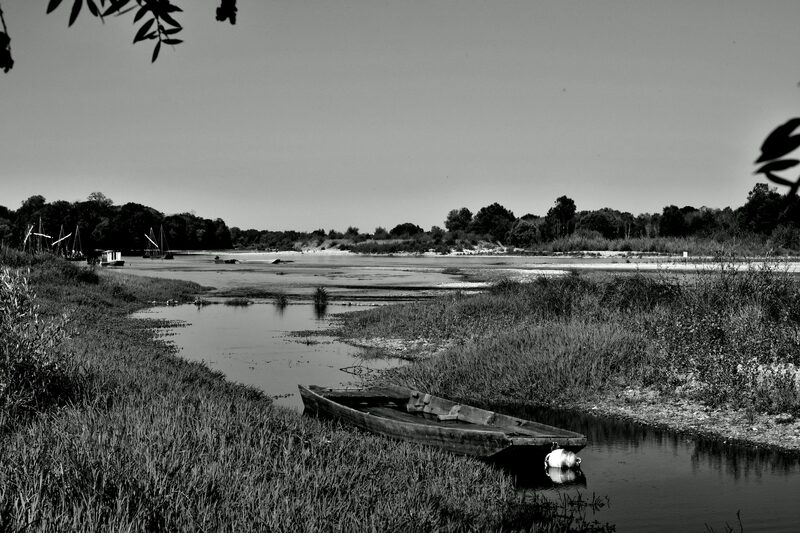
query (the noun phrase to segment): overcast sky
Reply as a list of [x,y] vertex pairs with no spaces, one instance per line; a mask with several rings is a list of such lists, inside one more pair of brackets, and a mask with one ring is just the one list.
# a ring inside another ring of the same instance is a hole
[[668,204],[719,207],[742,205],[757,179],[752,173],[761,142],[773,127],[800,113],[800,3],[796,0],[581,1],[427,0],[240,0],[237,26],[214,21],[215,1],[181,1],[184,44],[163,50],[156,64],[150,64],[151,44],[131,44],[136,28],[130,15],[101,23],[84,12],[72,28],[66,27],[72,0],[45,16],[47,0],[0,0],[12,42],[15,69],[0,75],[0,204],[16,210],[27,197],[39,193],[49,200],[84,200],[92,191],[101,191],[117,203],[138,202],[169,214],[188,211],[244,228],[305,230],[390,227],[408,220],[425,228],[442,224],[449,209],[467,207],[473,211],[497,201],[518,215],[545,214],[559,195],[571,196],[579,210],[609,207],[634,213],[659,212]]

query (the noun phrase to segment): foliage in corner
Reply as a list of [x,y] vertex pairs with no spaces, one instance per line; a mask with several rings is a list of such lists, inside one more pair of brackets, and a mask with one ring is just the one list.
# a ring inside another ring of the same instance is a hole
[[777,184],[789,187],[787,198],[795,195],[800,187],[800,175],[797,181],[793,182],[778,175],[776,173],[796,166],[800,161],[796,159],[780,159],[800,147],[800,134],[793,134],[800,124],[800,118],[792,118],[772,131],[764,141],[761,147],[761,154],[755,163],[762,164],[754,173],[759,174],[764,174],[766,178]]
[[[174,18],[174,14],[184,11],[171,0],[85,0],[85,4],[91,15],[102,20],[108,16],[119,16],[135,11],[133,24],[141,22],[134,36],[133,42],[155,41],[151,61],[155,62],[159,55],[162,45],[177,45],[184,41],[175,37],[184,27]],[[0,32],[0,69],[7,73],[13,67],[14,62],[11,56],[10,39],[0,6],[0,21],[2,25]],[[220,0],[220,5],[216,11],[216,21],[227,21],[235,25],[237,12],[236,0]],[[69,17],[69,26],[73,25],[84,7],[84,0],[73,0]],[[62,4],[64,0],[48,0],[46,11],[49,15]]]

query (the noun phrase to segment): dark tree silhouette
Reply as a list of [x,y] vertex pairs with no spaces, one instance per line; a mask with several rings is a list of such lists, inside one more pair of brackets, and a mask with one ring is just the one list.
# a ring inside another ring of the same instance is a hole
[[476,233],[482,235],[488,235],[496,241],[504,242],[516,218],[512,212],[496,202],[488,206],[481,208],[475,215],[471,226],[471,230]]
[[472,222],[473,216],[472,212],[467,207],[463,207],[459,209],[454,209],[449,212],[445,221],[445,226],[447,230],[452,232],[459,231],[466,231]]
[[557,237],[565,236],[571,233],[574,225],[574,219],[576,211],[576,205],[574,201],[566,196],[562,196],[557,198],[554,206],[549,209],[546,217],[548,224],[552,229],[553,234]]

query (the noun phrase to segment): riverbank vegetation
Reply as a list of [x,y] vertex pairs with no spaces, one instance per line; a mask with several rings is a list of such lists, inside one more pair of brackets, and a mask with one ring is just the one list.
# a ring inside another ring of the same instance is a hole
[[86,270],[48,255],[32,257],[3,249],[1,260],[0,300],[4,351],[0,368],[0,530],[75,531],[231,531],[254,530],[283,531],[504,531],[534,528],[538,531],[603,530],[602,526],[583,522],[580,514],[531,494],[523,501],[506,474],[483,463],[434,450],[391,441],[273,406],[268,396],[251,388],[232,384],[204,366],[175,357],[169,345],[153,336],[156,321],[130,318],[130,312],[161,302],[190,302],[203,288],[187,282],[130,277],[118,272]]
[[[745,409],[759,413],[800,415],[800,281],[776,263],[762,266],[723,264],[695,274],[596,274],[537,279],[531,282],[500,281],[487,293],[467,296],[458,294],[434,300],[382,307],[342,316],[342,335],[356,339],[391,339],[384,345],[419,346],[418,363],[390,371],[388,378],[420,389],[469,402],[489,404],[538,404],[583,405],[595,398],[614,397],[631,388],[650,388],[668,397],[692,399],[714,408]],[[414,349],[403,354],[413,357]]]
[[[754,185],[743,206],[734,209],[670,205],[655,213],[632,214],[607,207],[595,210],[580,210],[572,199],[561,195],[543,215],[529,213],[519,216],[496,202],[481,208],[475,214],[466,206],[446,213],[442,228],[436,225],[426,230],[410,221],[397,224],[389,230],[379,227],[368,233],[350,225],[343,233],[334,229],[307,231],[229,228],[222,219],[205,219],[190,213],[165,215],[152,208],[131,202],[118,206],[101,193],[92,193],[85,202],[56,201],[49,203],[40,195],[29,197],[16,211],[0,205],[0,244],[66,253],[75,242],[75,234],[81,234],[85,253],[100,249],[123,250],[127,255],[140,253],[152,246],[145,237],[153,227],[162,227],[169,247],[179,250],[229,249],[274,251],[297,250],[346,250],[361,254],[434,253],[472,253],[477,252],[546,254],[603,251],[675,255],[687,252],[693,256],[726,253],[740,256],[787,255],[800,253],[800,198],[793,194],[782,195],[764,183]],[[58,242],[56,235],[72,236]]]

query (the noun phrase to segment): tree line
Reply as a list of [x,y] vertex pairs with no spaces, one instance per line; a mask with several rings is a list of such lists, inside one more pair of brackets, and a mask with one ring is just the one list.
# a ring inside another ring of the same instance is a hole
[[[565,196],[558,198],[545,216],[528,215],[512,220],[510,213],[503,215],[499,223],[489,227],[491,236],[511,245],[528,248],[558,239],[575,235],[586,238],[601,238],[611,240],[666,237],[693,237],[709,239],[721,243],[744,237],[770,241],[777,247],[796,248],[800,247],[800,199],[794,194],[782,195],[765,183],[759,183],[749,192],[745,204],[736,209],[668,205],[659,213],[645,213],[637,215],[608,208],[591,211],[578,211],[574,201]],[[486,232],[485,222],[477,222],[481,217],[481,210],[473,219],[471,228]],[[455,217],[452,210],[447,220],[467,218],[462,215]],[[493,210],[499,217],[502,211],[495,206]]]
[[750,191],[744,204],[736,209],[668,205],[659,213],[632,214],[614,209],[578,210],[575,202],[565,195],[558,198],[544,215],[527,214],[520,217],[498,203],[493,203],[474,212],[466,207],[449,210],[443,222],[444,227],[434,226],[427,230],[411,222],[400,223],[389,230],[379,226],[370,234],[351,226],[344,231],[318,229],[310,232],[229,228],[221,218],[212,220],[187,213],[166,215],[150,207],[131,202],[118,206],[100,192],[93,193],[84,201],[56,201],[49,203],[40,195],[31,196],[15,211],[0,205],[0,244],[22,248],[31,228],[37,234],[40,227],[51,237],[44,245],[52,245],[63,228],[63,234],[79,231],[84,251],[103,249],[119,249],[130,252],[151,248],[146,236],[153,227],[158,236],[162,227],[169,248],[178,250],[227,249],[292,250],[301,242],[311,246],[331,246],[366,253],[385,253],[434,250],[446,252],[455,247],[475,245],[482,241],[533,250],[564,239],[604,239],[612,241],[666,237],[695,237],[723,243],[745,238],[766,243],[775,248],[800,250],[800,198],[793,194],[782,195],[766,184],[758,183]]
[[[166,215],[150,207],[131,202],[118,206],[101,192],[89,194],[88,200],[72,202],[62,201],[47,202],[42,195],[30,196],[15,212],[0,205],[0,242],[7,246],[22,248],[26,247],[50,249],[60,234],[73,234],[69,242],[73,242],[75,234],[79,234],[83,251],[87,253],[93,250],[114,249],[129,252],[153,248],[146,237],[152,229],[157,237],[162,227],[166,238],[165,248],[185,250],[200,249],[225,249],[231,247],[231,231],[222,219],[211,220],[188,213]],[[36,236],[41,233],[49,237]]]

